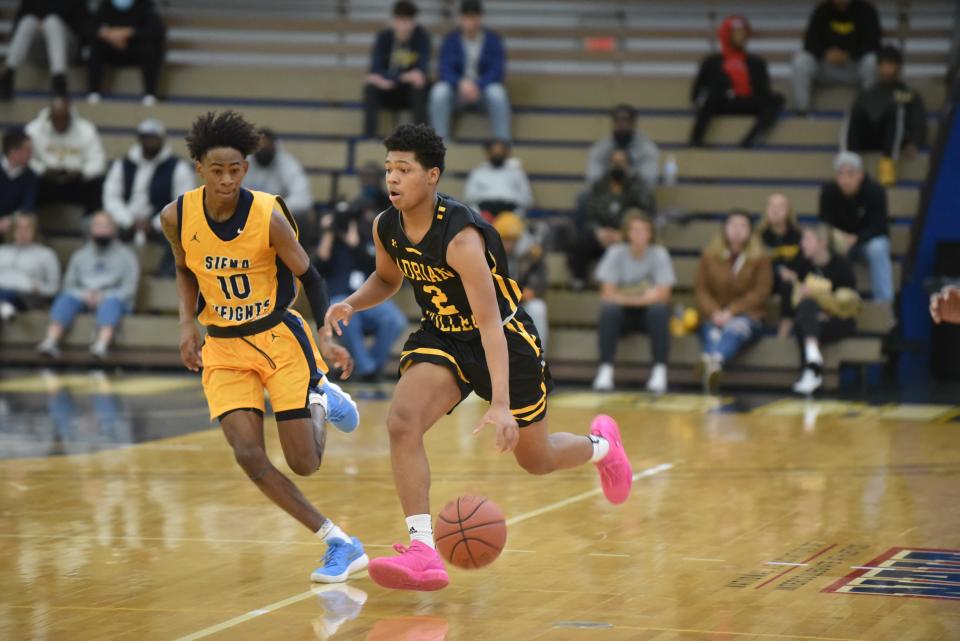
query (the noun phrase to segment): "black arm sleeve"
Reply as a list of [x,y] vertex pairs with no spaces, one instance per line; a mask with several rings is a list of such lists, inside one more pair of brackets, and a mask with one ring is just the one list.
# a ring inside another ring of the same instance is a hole
[[329,304],[329,297],[326,283],[312,264],[303,274],[297,276],[300,280],[307,298],[318,329],[322,327]]

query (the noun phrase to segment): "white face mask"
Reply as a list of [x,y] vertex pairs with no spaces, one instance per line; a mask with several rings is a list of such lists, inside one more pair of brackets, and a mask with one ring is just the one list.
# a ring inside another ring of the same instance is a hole
[[113,7],[119,11],[126,11],[130,9],[134,4],[135,0],[111,0]]

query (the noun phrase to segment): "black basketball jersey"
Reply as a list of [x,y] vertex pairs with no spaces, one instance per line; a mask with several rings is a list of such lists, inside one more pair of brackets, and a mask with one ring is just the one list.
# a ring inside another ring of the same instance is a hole
[[415,245],[408,239],[403,226],[401,213],[392,205],[380,215],[377,232],[383,247],[413,287],[416,299],[421,309],[423,326],[458,339],[470,340],[479,338],[479,331],[461,279],[446,261],[447,247],[454,237],[467,226],[475,226],[484,238],[487,261],[494,282],[501,318],[505,322],[517,313],[522,293],[517,283],[510,279],[507,270],[507,257],[498,233],[478,214],[465,205],[443,194],[438,194],[432,225],[421,241]]

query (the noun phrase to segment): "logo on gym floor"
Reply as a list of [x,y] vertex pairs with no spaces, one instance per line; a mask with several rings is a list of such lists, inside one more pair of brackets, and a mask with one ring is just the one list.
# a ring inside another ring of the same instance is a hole
[[891,548],[881,555],[858,567],[851,573],[827,587],[822,592],[852,594],[861,594],[960,600],[960,550],[913,548]]

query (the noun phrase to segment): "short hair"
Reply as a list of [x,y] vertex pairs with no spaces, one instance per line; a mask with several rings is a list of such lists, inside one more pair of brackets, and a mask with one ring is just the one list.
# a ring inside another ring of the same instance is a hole
[[638,221],[646,224],[650,233],[650,244],[655,244],[657,240],[656,228],[652,219],[646,212],[638,208],[630,208],[627,212],[622,221],[621,230],[624,236],[627,237],[630,227],[633,223]]
[[509,151],[511,148],[511,144],[509,140],[501,138],[492,138],[484,141],[484,149],[488,151],[494,146],[499,144],[505,147]]
[[624,104],[619,104],[613,107],[611,111],[611,117],[614,118],[622,114],[627,115],[631,121],[635,121],[638,114],[636,108],[631,105],[623,103]]
[[276,142],[277,138],[276,132],[270,128],[266,127],[262,127],[257,131],[261,136],[267,139],[272,142]]
[[387,151],[412,152],[417,162],[426,169],[437,167],[442,175],[445,168],[445,156],[446,148],[442,139],[431,126],[423,124],[404,124],[396,127],[393,131],[383,142]]
[[903,54],[899,48],[891,44],[888,44],[881,47],[877,54],[878,62],[891,62],[902,66],[903,62]]
[[30,138],[22,126],[15,126],[9,128],[4,131],[2,139],[2,153],[5,155],[12,151],[21,147]]
[[835,173],[844,167],[850,167],[858,171],[863,170],[863,162],[861,156],[855,152],[849,151],[841,151],[834,157],[833,166]]
[[195,120],[186,139],[187,144],[191,157],[200,162],[208,151],[215,148],[230,148],[235,149],[245,157],[256,151],[260,144],[260,136],[255,127],[235,111],[229,110],[218,113],[214,112],[208,112]]
[[393,4],[392,13],[393,17],[415,18],[418,13],[418,8],[414,3],[408,0],[399,0]]

